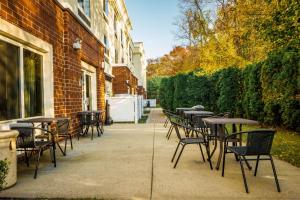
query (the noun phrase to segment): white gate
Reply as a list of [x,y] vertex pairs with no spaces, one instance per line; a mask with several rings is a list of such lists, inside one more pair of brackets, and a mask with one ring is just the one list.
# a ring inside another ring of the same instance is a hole
[[141,117],[143,112],[142,99],[143,98],[139,96],[124,95],[120,96],[114,97],[109,97],[107,98],[108,102],[110,105],[110,113],[111,117],[114,122],[131,122],[138,123],[138,121]]

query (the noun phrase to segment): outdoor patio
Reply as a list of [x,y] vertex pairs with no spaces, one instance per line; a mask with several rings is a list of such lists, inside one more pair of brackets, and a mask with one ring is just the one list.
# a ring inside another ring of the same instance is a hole
[[[277,192],[271,167],[269,161],[261,162],[257,177],[253,177],[253,171],[246,170],[250,193],[245,193],[241,172],[238,164],[235,160],[233,155],[229,155],[227,160],[225,178],[221,177],[221,170],[210,170],[208,162],[203,163],[198,147],[188,146],[185,150],[177,168],[173,170],[173,165],[170,161],[177,143],[175,133],[168,142],[165,137],[168,129],[163,128],[161,110],[153,109],[147,124],[115,124],[109,127],[105,127],[104,135],[91,141],[89,136],[82,138],[78,141],[74,138],[74,151],[68,147],[67,156],[63,157],[57,150],[57,167],[55,168],[49,162],[49,152],[45,151],[42,158],[37,179],[33,179],[34,163],[28,169],[23,161],[18,163],[18,180],[15,186],[0,193],[0,197],[31,198],[86,198],[109,199],[300,199],[299,187],[300,183],[300,169],[280,160],[275,160],[276,167],[282,192]],[[214,167],[217,160],[215,156],[212,160]]]

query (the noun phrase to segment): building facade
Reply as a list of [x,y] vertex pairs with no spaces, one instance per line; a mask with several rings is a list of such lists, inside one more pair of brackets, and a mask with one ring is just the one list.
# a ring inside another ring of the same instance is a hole
[[138,80],[139,75],[136,67],[134,61],[134,51],[135,47],[131,36],[132,26],[124,0],[102,0],[104,14],[102,26],[103,34],[103,39],[105,46],[104,63],[106,82],[106,92],[107,96],[112,96],[120,94],[126,94],[137,95],[138,91]]
[[4,126],[21,119],[40,116],[53,117],[69,117],[71,121],[71,130],[74,134],[78,129],[78,120],[77,113],[83,110],[105,110],[105,97],[120,94],[137,94],[139,87],[143,82],[140,76],[141,71],[134,64],[134,54],[136,48],[130,34],[132,27],[124,0],[53,0],[49,1],[41,0],[0,0],[0,99],[0,126]]
[[147,79],[146,75],[147,71],[147,62],[146,60],[144,46],[142,42],[135,42],[134,45],[133,60],[133,64],[134,64],[137,77],[138,81],[138,95],[141,95],[145,97],[143,98],[147,98]]
[[42,116],[53,117],[69,117],[71,121],[71,130],[74,134],[78,128],[78,122],[77,113],[82,110],[105,109],[105,76],[103,66],[104,56],[104,46],[101,40],[100,27],[97,26],[98,15],[97,6],[101,7],[97,0],[93,6],[85,1],[57,0],[49,1],[37,0],[39,1],[23,0],[14,1],[8,0],[0,0],[0,68],[1,74],[0,79],[1,83],[0,88],[0,122],[2,127],[19,119]]

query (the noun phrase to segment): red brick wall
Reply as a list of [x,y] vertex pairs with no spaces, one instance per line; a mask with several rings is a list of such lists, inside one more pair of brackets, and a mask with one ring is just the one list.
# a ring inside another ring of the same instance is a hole
[[126,84],[126,80],[129,80],[129,85],[130,83],[131,77],[131,73],[129,69],[125,66],[123,67],[114,67],[112,68],[112,72],[115,77],[114,77],[112,82],[113,86],[113,93],[116,94],[127,94],[128,92],[128,85]]
[[[83,27],[69,11],[61,8],[55,0],[48,1],[44,0],[0,0],[0,18],[1,18],[17,26],[27,32],[49,43],[53,46],[54,99],[54,106],[55,116],[66,116],[71,117],[72,121],[71,130],[75,133],[78,128],[78,120],[76,116],[78,112],[82,110],[82,98],[81,87],[79,84],[81,73],[81,60],[82,60],[96,67],[98,84],[97,82],[97,103],[98,109],[104,109],[105,105],[104,98],[104,72],[100,65],[103,60],[103,46]],[[82,49],[78,51],[74,50],[72,46],[76,38],[82,39]]]

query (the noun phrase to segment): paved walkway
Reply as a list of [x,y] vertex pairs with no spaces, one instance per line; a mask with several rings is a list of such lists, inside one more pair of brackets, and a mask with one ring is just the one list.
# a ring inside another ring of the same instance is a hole
[[[105,135],[92,141],[89,137],[83,138],[78,141],[74,139],[75,147],[73,151],[68,150],[66,158],[59,154],[57,168],[53,168],[49,161],[48,152],[44,152],[37,180],[33,179],[34,164],[27,168],[24,163],[19,163],[18,176],[18,182],[13,188],[0,192],[0,199],[4,197],[33,198],[80,198],[148,200],[153,199],[176,199],[180,200],[189,199],[300,199],[300,169],[292,166],[286,162],[275,160],[281,186],[282,192],[278,193],[274,184],[270,163],[262,161],[259,167],[258,177],[254,177],[251,170],[246,172],[250,189],[250,194],[245,193],[239,166],[231,155],[228,159],[225,177],[221,177],[220,171],[210,170],[208,163],[203,163],[198,148],[192,146],[186,148],[178,165],[175,170],[170,160],[176,146],[176,139],[174,133],[169,142],[165,138],[167,130],[159,123],[153,123],[161,120],[160,110],[152,110],[149,124],[116,124],[110,127],[106,127]],[[213,158],[213,165],[215,165],[216,158]]]

